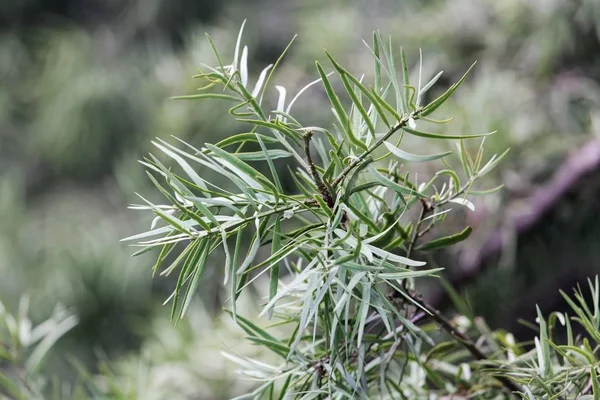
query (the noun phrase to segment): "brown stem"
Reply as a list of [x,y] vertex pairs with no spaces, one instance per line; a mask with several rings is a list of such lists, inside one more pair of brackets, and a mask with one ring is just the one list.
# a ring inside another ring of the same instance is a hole
[[[441,312],[434,308],[423,300],[421,296],[411,292],[405,294],[420,307],[429,313],[436,323],[445,331],[456,340],[462,344],[477,360],[487,360],[488,358],[468,336],[456,329],[448,319],[441,314]],[[522,391],[520,385],[505,377],[496,377],[506,389],[512,392]]]
[[310,142],[312,138],[313,132],[308,130],[304,136],[305,148],[305,152],[310,173],[312,177],[314,182],[318,189],[323,199],[328,206],[333,209],[335,204],[332,195],[330,191],[324,183],[320,176],[312,159],[310,151]]
[[421,203],[422,205],[419,216],[415,225],[411,240],[409,243],[406,254],[407,259],[408,257],[409,259],[418,240],[422,235],[419,234],[419,229],[424,219],[429,212],[433,209],[432,205],[425,200],[421,198]]
[[[420,236],[419,231],[421,225],[425,217],[433,208],[430,203],[423,199],[421,199],[421,205],[422,205],[419,216],[415,225],[410,242],[409,242],[406,253],[406,257],[410,258],[414,248]],[[403,289],[406,291],[408,288],[408,284],[409,280],[405,279],[403,282]]]
[[[487,357],[468,336],[457,330],[447,318],[442,315],[440,311],[430,305],[423,300],[421,295],[407,289],[405,279],[403,286],[405,293],[396,292],[393,297],[398,297],[404,294],[422,309],[426,311],[440,327],[456,340],[462,344],[477,360],[487,360]],[[419,229],[427,213],[433,210],[432,204],[422,199],[421,201],[422,205],[421,210],[410,241],[407,248],[406,257],[410,257],[419,237]],[[508,390],[512,392],[522,391],[520,385],[505,377],[497,377],[498,381]]]

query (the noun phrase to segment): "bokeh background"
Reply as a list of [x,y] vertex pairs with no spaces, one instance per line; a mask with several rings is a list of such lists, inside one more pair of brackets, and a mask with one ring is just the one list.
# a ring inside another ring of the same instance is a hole
[[[81,368],[105,376],[103,389],[112,382],[125,398],[221,399],[243,392],[249,383],[236,381],[233,364],[225,362],[218,351],[233,344],[241,354],[259,351],[239,341],[243,336],[222,313],[221,273],[215,267],[200,288],[197,305],[177,327],[171,327],[164,302],[174,282],[165,278],[150,279],[155,253],[132,258],[132,250],[118,239],[148,228],[152,217],[125,208],[137,199],[134,192],[155,195],[138,160],[150,151],[152,138],[176,136],[197,145],[226,137],[237,130],[219,103],[169,101],[169,96],[192,93],[200,85],[190,78],[201,63],[214,63],[204,32],[209,32],[226,58],[231,57],[240,24],[247,18],[245,42],[250,48],[250,68],[256,75],[266,64],[274,62],[296,32],[299,36],[275,78],[291,90],[315,79],[314,59],[324,60],[322,48],[326,48],[354,73],[370,70],[372,62],[360,39],[368,39],[377,28],[404,48],[414,68],[422,48],[425,75],[445,70],[437,89],[442,91],[477,59],[477,68],[442,112],[456,117],[455,132],[499,131],[485,143],[491,154],[511,147],[510,155],[488,182],[490,187],[504,183],[504,191],[475,201],[477,212],[464,218],[477,229],[469,243],[430,260],[448,268],[447,277],[469,301],[474,313],[485,317],[490,327],[510,329],[525,339],[528,331],[516,322],[521,318],[532,320],[536,302],[546,311],[563,307],[558,294],[600,271],[600,157],[596,139],[600,129],[600,0],[401,0],[344,1],[290,0],[2,0],[0,8],[0,299],[7,310],[16,313],[26,296],[29,300],[28,315],[34,323],[45,320],[60,303],[79,317],[79,323],[54,345],[39,375],[49,379],[42,386],[63,398],[78,397],[74,389],[82,378]],[[326,123],[328,116],[322,91],[313,90],[297,105],[296,112],[307,124]],[[432,282],[427,293],[442,308],[450,307],[449,299]],[[253,300],[241,304],[251,314]],[[518,221],[526,218],[534,221],[524,227]],[[579,170],[576,160],[590,161]],[[501,246],[488,245],[501,236]]]

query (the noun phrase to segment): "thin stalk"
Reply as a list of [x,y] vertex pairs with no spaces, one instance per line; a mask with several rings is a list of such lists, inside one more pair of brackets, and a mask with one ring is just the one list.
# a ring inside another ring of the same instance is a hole
[[[441,312],[430,305],[423,300],[420,295],[413,293],[407,293],[406,295],[428,313],[439,326],[451,336],[460,343],[478,360],[488,360],[488,358],[477,346],[470,338],[463,333],[457,330],[448,319],[441,314]],[[509,392],[518,392],[523,390],[520,385],[505,377],[495,377]]]

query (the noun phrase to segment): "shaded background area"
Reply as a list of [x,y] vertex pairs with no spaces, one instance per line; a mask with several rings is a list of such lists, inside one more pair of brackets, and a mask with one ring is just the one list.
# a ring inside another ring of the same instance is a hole
[[[500,252],[480,261],[486,267],[466,281],[457,279],[477,314],[485,316],[491,325],[520,331],[516,318],[532,318],[536,301],[545,310],[562,306],[556,292],[600,271],[597,237],[600,232],[598,173],[588,172],[530,231],[519,234],[506,216],[515,207],[523,206],[537,187],[548,183],[570,153],[594,140],[600,129],[600,2],[593,0],[506,0],[362,1],[191,0],[7,0],[0,3],[0,301],[13,310],[25,292],[31,299],[31,316],[34,321],[46,318],[58,302],[77,313],[81,322],[60,341],[45,364],[48,372],[70,382],[77,375],[68,357],[74,356],[93,371],[108,358],[119,381],[131,384],[139,393],[169,393],[176,398],[223,398],[242,391],[244,383],[233,384],[233,370],[218,355],[223,343],[234,343],[241,335],[218,311],[224,298],[219,289],[218,261],[198,293],[201,300],[188,320],[172,329],[163,303],[174,283],[170,278],[151,279],[150,270],[155,254],[131,259],[132,250],[117,240],[146,228],[152,222],[125,208],[139,193],[152,197],[155,193],[137,161],[151,150],[150,139],[174,135],[193,144],[211,143],[235,132],[237,128],[226,116],[226,108],[218,103],[169,101],[168,96],[193,93],[198,84],[190,78],[201,63],[214,63],[204,32],[209,32],[226,57],[231,57],[239,25],[248,17],[245,39],[250,48],[250,66],[255,75],[268,63],[274,62],[296,32],[299,36],[275,78],[292,92],[315,78],[314,59],[324,60],[322,48],[327,48],[355,73],[371,70],[371,60],[361,41],[376,29],[391,35],[415,65],[422,48],[426,76],[444,69],[439,91],[455,80],[476,59],[479,65],[442,113],[456,117],[452,132],[499,131],[486,142],[491,154],[512,147],[509,158],[488,181],[490,188],[503,182],[505,190],[476,202],[477,213],[464,216],[477,232],[463,248],[436,256],[436,262],[448,268],[450,276],[461,276],[461,254],[477,252],[499,228],[510,238]],[[307,125],[327,123],[329,116],[322,91],[313,90],[297,106],[298,119]]]

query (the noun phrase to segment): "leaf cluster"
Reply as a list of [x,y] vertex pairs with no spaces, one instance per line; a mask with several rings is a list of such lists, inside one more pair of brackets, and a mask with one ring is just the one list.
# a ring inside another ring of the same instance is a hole
[[[426,267],[426,262],[413,256],[461,242],[471,234],[469,226],[459,233],[423,242],[422,237],[447,216],[454,203],[474,209],[467,197],[476,191],[473,185],[500,162],[507,152],[484,160],[484,138],[491,134],[441,134],[425,127],[449,123],[431,118],[465,80],[468,72],[431,102],[422,106],[423,96],[439,79],[441,72],[427,81],[422,75],[422,56],[416,66],[418,80],[413,83],[405,53],[400,49],[398,66],[393,44],[376,31],[368,48],[373,60],[373,81],[368,85],[364,76],[355,76],[326,51],[329,67],[316,62],[317,79],[305,86],[287,103],[287,88],[276,84],[278,96],[274,109],[265,105],[270,83],[289,46],[275,63],[264,68],[250,85],[247,46],[242,47],[242,25],[230,64],[226,64],[208,35],[217,66],[203,65],[195,78],[204,81],[197,94],[175,97],[187,100],[199,99],[231,102],[230,117],[248,127],[243,132],[198,148],[179,140],[183,149],[160,139],[152,143],[171,161],[168,165],[152,154],[141,163],[148,169],[148,176],[168,202],[159,205],[146,200],[132,208],[155,214],[151,230],[126,238],[141,247],[137,255],[156,248],[160,251],[152,272],[162,275],[179,274],[170,298],[172,319],[175,323],[186,314],[206,268],[216,268],[209,260],[217,250],[224,254],[223,281],[229,289],[230,315],[256,345],[263,346],[281,358],[278,366],[226,353],[227,357],[243,367],[246,378],[258,380],[257,389],[245,397],[258,398],[266,396],[365,398],[377,393],[386,398],[416,387],[407,376],[407,368],[423,368],[422,349],[436,345],[428,332],[415,324],[422,312],[432,314],[414,297],[414,279],[435,276],[440,269]],[[237,312],[236,298],[256,280],[268,274],[269,292],[259,317],[266,316],[272,324],[290,326],[288,337],[275,337]],[[330,103],[333,122],[331,127],[304,125],[293,116],[290,109],[305,91],[320,83]],[[404,137],[415,136],[425,149],[435,142],[446,142],[453,151],[417,155],[403,149]],[[285,159],[295,192],[284,191],[278,159]],[[421,182],[412,165],[429,162],[437,171]],[[465,140],[480,140],[479,150],[473,156],[464,147]],[[217,181],[202,179],[202,169],[223,177]],[[453,170],[448,159],[455,156],[463,170]],[[339,81],[343,90],[335,90]],[[420,218],[412,220],[416,210]]]

